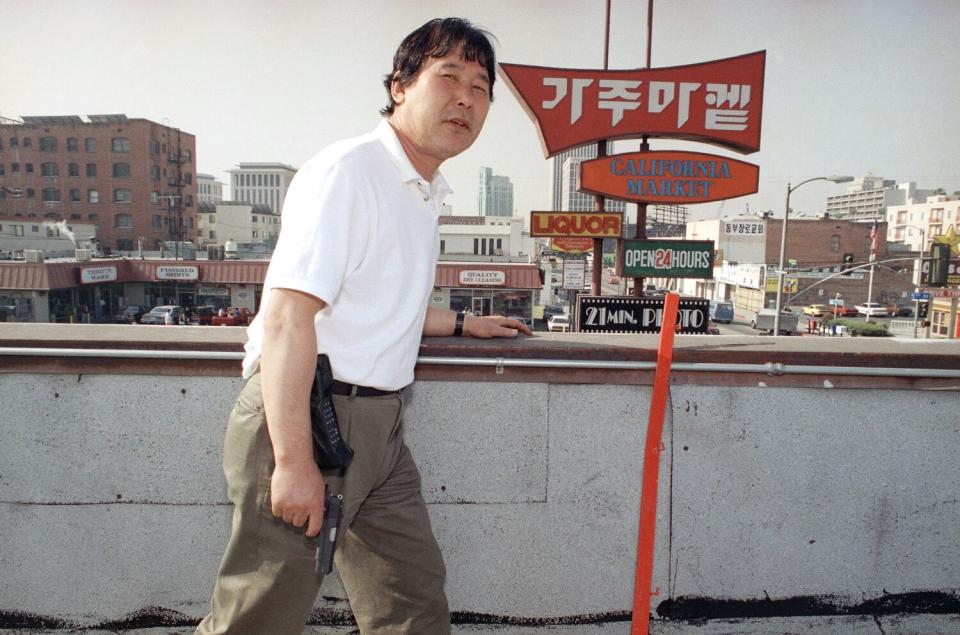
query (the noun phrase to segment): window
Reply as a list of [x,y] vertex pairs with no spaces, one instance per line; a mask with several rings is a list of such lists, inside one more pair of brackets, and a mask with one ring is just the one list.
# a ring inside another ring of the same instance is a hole
[[89,214],[88,215],[88,220],[95,221],[99,220],[99,215],[96,213],[91,213]]
[[155,165],[151,166],[151,178],[154,180],[160,180],[161,176],[159,167]]
[[114,228],[133,228],[133,219],[132,215],[128,214],[116,214]]
[[92,138],[85,138],[84,145],[85,151],[91,153],[96,151],[96,139]]
[[23,138],[23,147],[26,148],[31,148],[32,146],[32,141],[30,137],[27,137]]
[[113,138],[112,143],[112,148],[113,152],[118,153],[129,153],[129,140],[125,138]]
[[188,172],[184,174],[184,183],[187,184],[192,184],[192,174]]
[[128,203],[132,202],[132,190],[124,188],[120,188],[118,189],[114,189],[113,194],[113,202]]
[[39,233],[39,226],[37,225],[31,225],[31,232],[34,233]]
[[86,166],[86,176],[90,178],[95,178],[97,175],[97,167],[95,163],[87,163]]
[[498,249],[502,249],[502,239],[498,239],[500,238],[496,239],[496,248]]
[[99,201],[98,190],[90,189],[88,192],[88,203],[98,203]]
[[445,240],[441,240],[440,243],[440,252],[441,254],[445,254]]
[[61,200],[60,195],[60,190],[57,188],[44,188],[42,191],[42,200],[45,202],[58,202]]
[[214,214],[209,214],[209,223],[213,224],[216,223],[216,215]]
[[258,232],[257,230],[253,230],[252,233],[252,237],[254,238],[258,238]]
[[831,235],[831,252],[839,252],[840,244],[840,235]]
[[13,227],[15,236],[24,236],[24,226],[22,225],[14,225]]
[[133,243],[132,239],[117,239],[116,243],[118,251],[133,251]]
[[72,188],[74,189],[70,189],[70,202],[81,202],[81,196],[80,189],[76,188]]
[[479,239],[474,237],[473,242],[473,251],[474,255],[478,255],[480,253],[479,250]]
[[33,163],[29,162],[25,164],[25,172],[29,174],[33,173],[34,171]]
[[182,154],[182,161],[186,163],[190,163],[192,159],[192,152],[188,149],[189,150],[184,150]]
[[209,239],[214,240],[216,240],[216,233],[214,230],[210,230],[208,233],[208,235]]
[[13,162],[15,163],[11,163],[11,173],[17,173],[20,171],[20,167],[19,163]]
[[71,177],[80,177],[80,171],[79,164],[75,163],[69,163],[68,166],[68,175]]
[[0,163],[0,176],[4,175],[5,173],[5,171],[4,164]]
[[[81,215],[77,213],[73,213],[71,214],[70,215],[70,219],[73,220],[81,220]],[[68,229],[73,229],[69,227],[68,227]]]
[[31,199],[35,198],[35,192],[34,188],[27,188],[26,193],[26,198]]
[[113,178],[130,178],[130,168],[129,164],[125,163],[113,163]]
[[258,221],[258,217],[255,215],[253,215],[252,218],[252,223],[257,223]]
[[14,148],[18,147],[18,139],[15,137],[11,137],[10,140],[9,144],[11,149]]
[[67,139],[67,152],[78,152],[78,139],[72,137]]
[[151,155],[159,155],[160,151],[160,143],[155,140],[150,140],[149,146]]
[[158,204],[159,202],[159,192],[155,191],[152,191],[150,200],[151,204]]
[[151,226],[154,228],[161,228],[161,216],[159,215],[153,215],[151,218]]
[[42,176],[47,177],[55,177],[59,176],[59,169],[57,163],[43,163],[41,166],[41,172]]
[[188,194],[186,197],[186,206],[188,207],[192,207],[193,205],[193,196]]
[[42,137],[39,141],[39,147],[41,152],[56,152],[58,145],[56,137]]
[[185,225],[187,229],[193,229],[194,224],[193,217],[188,216],[185,220]]

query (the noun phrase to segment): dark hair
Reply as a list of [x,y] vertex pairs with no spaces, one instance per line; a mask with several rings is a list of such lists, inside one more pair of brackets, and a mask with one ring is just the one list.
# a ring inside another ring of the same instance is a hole
[[437,58],[444,57],[461,48],[465,60],[477,62],[485,67],[489,78],[489,99],[493,101],[493,86],[495,79],[495,53],[488,37],[494,37],[488,31],[473,26],[468,20],[458,18],[432,19],[407,36],[402,42],[395,53],[392,72],[385,76],[384,84],[388,95],[388,105],[380,110],[381,115],[388,116],[392,114],[396,105],[392,97],[391,88],[394,80],[405,86],[409,86],[415,81],[423,65],[429,57]]

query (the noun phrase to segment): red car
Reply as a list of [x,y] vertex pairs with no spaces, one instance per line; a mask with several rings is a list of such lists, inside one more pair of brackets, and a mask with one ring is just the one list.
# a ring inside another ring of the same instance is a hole
[[213,326],[248,326],[254,315],[248,309],[241,307],[230,307],[225,310],[225,315],[221,316],[219,314],[212,316],[211,322]]
[[859,313],[853,305],[843,305],[841,306],[830,306],[830,312],[824,317],[832,317],[835,311],[836,317],[855,317],[859,315]]

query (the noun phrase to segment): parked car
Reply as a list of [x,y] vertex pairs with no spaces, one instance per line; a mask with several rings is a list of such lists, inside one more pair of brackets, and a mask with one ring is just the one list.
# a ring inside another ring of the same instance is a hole
[[858,312],[859,313],[869,317],[886,317],[888,313],[886,305],[875,302],[857,304],[855,307]]
[[225,315],[221,316],[218,314],[211,317],[211,324],[214,326],[247,326],[254,315],[247,309],[243,307],[228,307],[225,311]]
[[559,332],[566,332],[570,330],[570,325],[569,318],[565,315],[553,315],[548,321],[547,325],[550,332],[558,331]]
[[804,315],[819,317],[832,313],[832,307],[822,304],[811,304],[803,308]]
[[859,312],[855,306],[851,305],[839,305],[837,306],[832,306],[831,309],[830,316],[836,315],[838,317],[855,317],[859,315]]
[[914,312],[914,307],[913,303],[899,303],[897,304],[888,306],[888,314],[892,316],[901,317],[912,317]]
[[131,324],[140,323],[142,318],[146,312],[146,308],[136,305],[131,305],[124,308],[122,312],[118,314],[114,317],[114,322],[120,324]]
[[180,317],[183,312],[183,307],[176,305],[162,305],[154,308],[142,316],[140,324],[161,325],[166,324],[166,314],[171,314],[173,324],[179,324]]
[[710,320],[716,323],[731,323],[734,317],[734,307],[732,302],[727,300],[711,300],[709,306]]
[[557,305],[545,305],[543,313],[543,319],[548,320],[555,315],[565,315],[564,307]]
[[216,310],[211,306],[199,306],[194,309],[193,313],[199,325],[212,325],[212,319],[216,314]]

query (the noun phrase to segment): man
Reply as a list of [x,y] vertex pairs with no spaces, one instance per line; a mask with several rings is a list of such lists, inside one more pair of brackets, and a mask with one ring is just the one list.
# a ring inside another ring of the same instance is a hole
[[[523,323],[499,317],[480,318],[428,307],[439,248],[437,221],[448,186],[438,171],[441,162],[466,150],[480,133],[492,98],[496,57],[485,33],[461,19],[431,20],[402,41],[385,82],[389,97],[384,121],[369,135],[333,144],[305,164],[290,186],[283,211],[283,228],[266,278],[260,312],[249,328],[243,375],[249,378],[229,419],[223,455],[229,496],[235,507],[232,535],[218,575],[210,614],[199,626],[198,633],[284,634],[302,632],[322,580],[314,574],[314,545],[306,538],[318,535],[322,523],[324,484],[343,497],[343,517],[335,561],[362,634],[449,634],[449,613],[443,587],[445,572],[420,491],[420,475],[403,441],[400,390],[412,381],[421,335],[513,336],[531,333]],[[356,454],[345,472],[317,470],[313,457],[308,404],[317,352],[329,355],[336,380],[334,402],[343,435]]]

